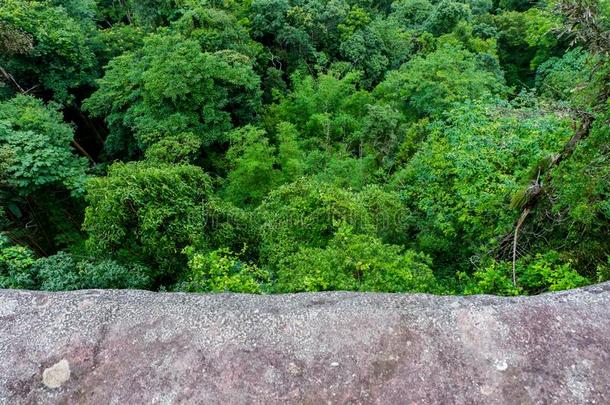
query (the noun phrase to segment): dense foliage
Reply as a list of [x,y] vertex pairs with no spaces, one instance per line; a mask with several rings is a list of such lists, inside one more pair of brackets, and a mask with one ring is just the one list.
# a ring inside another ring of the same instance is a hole
[[205,0],[3,0],[0,11],[0,288],[63,290],[90,288],[138,288],[158,290],[267,293],[336,290],[517,295],[559,290],[610,279],[610,2],[606,0],[406,0],[380,1],[260,0],[212,2]]

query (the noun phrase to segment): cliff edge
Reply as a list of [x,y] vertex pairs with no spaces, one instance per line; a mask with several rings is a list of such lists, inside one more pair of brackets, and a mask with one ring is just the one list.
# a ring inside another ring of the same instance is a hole
[[139,404],[194,403],[208,404],[285,403],[421,403],[610,403],[610,283],[575,290],[530,297],[504,298],[486,296],[444,297],[416,294],[319,293],[267,296],[228,294],[195,294],[100,290],[55,293],[0,290],[0,404],[45,403]]

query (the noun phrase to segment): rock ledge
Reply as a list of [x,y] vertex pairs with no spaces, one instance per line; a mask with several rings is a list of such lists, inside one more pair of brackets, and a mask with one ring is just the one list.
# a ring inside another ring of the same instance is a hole
[[469,403],[610,403],[610,282],[586,288],[534,297],[504,298],[485,296],[456,297],[398,294],[320,293],[271,296],[228,294],[209,295],[96,290],[58,293],[0,290],[0,404],[49,403],[135,404],[140,403],[199,403],[203,404],[250,403]]

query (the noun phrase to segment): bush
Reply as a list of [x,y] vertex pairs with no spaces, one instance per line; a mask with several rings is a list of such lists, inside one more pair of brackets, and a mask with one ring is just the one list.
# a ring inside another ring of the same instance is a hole
[[221,249],[206,253],[196,252],[192,249],[186,249],[190,259],[188,265],[189,271],[183,276],[183,280],[175,285],[175,290],[190,292],[225,292],[258,293],[262,292],[261,284],[269,279],[267,275],[254,264],[243,262],[228,249]]
[[35,275],[32,271],[31,267],[35,260],[33,252],[26,247],[10,245],[7,238],[4,235],[0,235],[0,288],[33,289],[36,287]]
[[378,238],[371,236],[354,234],[351,228],[342,226],[326,248],[305,247],[283,260],[278,271],[275,289],[280,292],[340,290],[389,292],[435,292],[435,279],[429,267],[430,261],[427,256],[410,250],[404,251],[399,246],[385,244]]
[[264,264],[277,264],[279,259],[297,251],[299,247],[316,247],[323,248],[334,235],[340,223],[346,223],[354,228],[357,232],[374,234],[375,230],[363,205],[353,193],[328,184],[322,183],[304,177],[296,182],[280,187],[272,192],[257,209],[262,223],[261,230],[261,259]]
[[543,254],[538,254],[533,257],[523,257],[516,263],[517,288],[512,285],[512,262],[493,262],[483,269],[476,271],[468,282],[464,292],[468,294],[490,294],[503,295],[536,294],[549,291],[556,291],[575,288],[590,284],[589,280],[577,273],[571,266],[569,262],[564,262],[556,251],[550,251]]
[[610,279],[610,256],[608,256],[607,263],[598,265],[596,271],[597,281],[601,283],[602,282],[609,281]]
[[467,279],[467,284],[464,290],[464,294],[488,294],[508,296],[519,295],[519,289],[513,286],[510,271],[510,263],[504,262],[499,263],[494,262],[483,269],[477,271],[473,274],[472,278],[468,278],[464,273],[462,277]]
[[64,252],[60,252],[57,254],[46,258],[42,258],[37,261],[33,267],[33,270],[37,275],[39,282],[38,289],[49,291],[76,290],[82,288],[82,283],[80,275],[77,268],[77,264],[74,260],[72,256]]
[[213,250],[225,247],[232,251],[241,251],[242,255],[254,260],[258,257],[258,247],[260,242],[259,231],[259,222],[255,212],[239,208],[230,203],[217,198],[211,198],[206,207],[207,216],[206,219],[206,231],[203,240],[202,250]]
[[571,263],[563,261],[556,251],[550,251],[543,254],[537,254],[533,259],[523,270],[518,278],[518,282],[526,294],[535,294],[547,291],[557,291],[580,287],[591,283],[590,281],[580,275],[571,267]]
[[77,262],[68,253],[60,252],[56,255],[40,259],[34,264],[33,270],[40,282],[39,289],[50,291],[57,291],[83,289],[147,289],[151,287],[150,270],[140,265],[124,266],[112,260],[106,260],[99,262],[83,261]]
[[99,289],[134,289],[147,289],[151,287],[150,270],[140,265],[133,265],[125,266],[111,260],[105,260],[98,262],[88,260],[76,261],[74,257],[63,251],[49,257],[36,259],[32,251],[22,246],[10,245],[5,237],[0,236],[0,288],[9,288],[57,291],[98,288]]
[[107,177],[95,178],[88,183],[86,198],[89,204],[85,214],[84,228],[89,234],[87,245],[93,254],[105,257],[125,258],[124,262],[137,260],[163,272],[169,278],[187,263],[181,252],[183,248],[199,241],[203,237],[205,222],[205,205],[211,191],[211,181],[199,166],[152,164],[146,162],[133,162],[128,164],[116,163],[110,167]]

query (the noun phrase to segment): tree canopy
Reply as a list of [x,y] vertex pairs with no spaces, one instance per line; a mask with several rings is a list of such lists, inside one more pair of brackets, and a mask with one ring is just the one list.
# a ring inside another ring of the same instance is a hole
[[88,288],[138,288],[179,291],[229,291],[259,293],[337,290],[474,294],[537,294],[610,279],[610,7],[606,0],[559,0],[539,3],[520,0],[411,0],[377,1],[265,0],[212,2],[193,0],[3,0],[0,11],[0,287],[57,290]]

